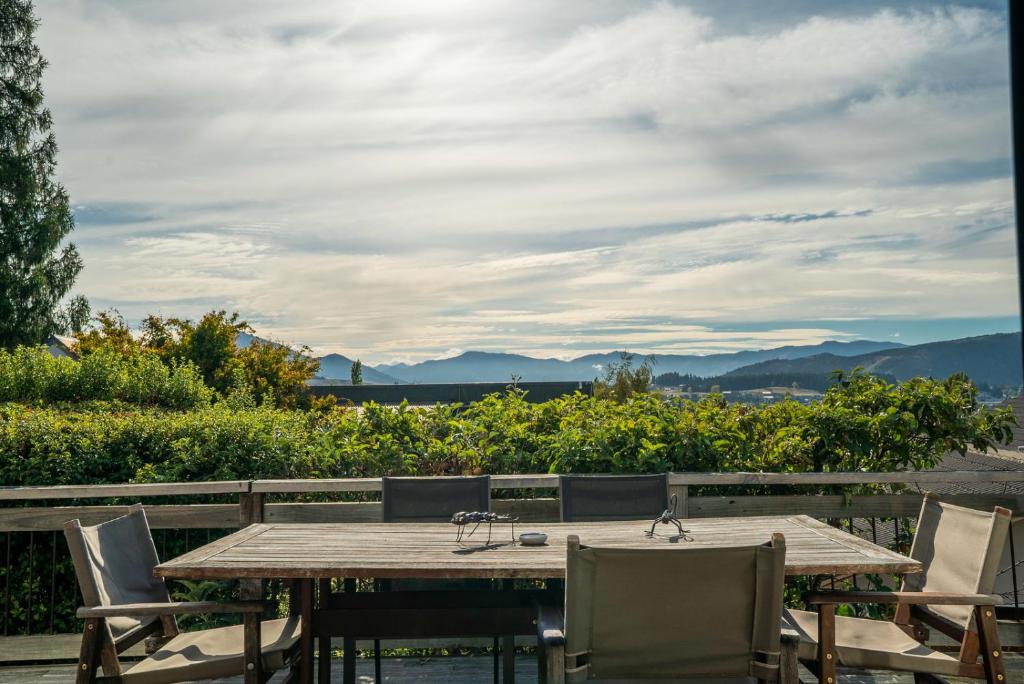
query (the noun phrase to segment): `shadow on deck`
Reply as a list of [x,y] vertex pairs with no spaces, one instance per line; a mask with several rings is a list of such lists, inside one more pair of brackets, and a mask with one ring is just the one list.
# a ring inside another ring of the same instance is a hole
[[[383,681],[391,683],[411,683],[444,682],[448,684],[488,684],[493,681],[492,659],[484,656],[465,657],[412,658],[408,657],[387,658],[382,662]],[[70,665],[0,667],[0,684],[35,684],[74,681],[74,667]],[[865,674],[840,671],[839,684],[914,684],[913,675],[885,673]],[[521,684],[537,684],[536,660],[530,656],[517,656],[516,681]],[[1007,660],[1009,682],[1024,682],[1024,655],[1013,654]],[[373,661],[362,657],[357,664],[358,684],[373,684]],[[332,669],[332,683],[341,683],[341,663],[339,659]],[[804,670],[800,681],[810,684],[818,680]],[[279,684],[285,680],[285,673],[277,673],[270,684]],[[979,681],[949,678],[950,684],[958,684]],[[243,679],[239,678],[217,681],[240,684]]]
[[[0,637],[0,684],[38,684],[73,681],[75,672],[72,662],[77,656],[80,637],[72,633],[44,636]],[[383,659],[382,670],[384,682],[404,683],[444,682],[448,684],[490,684],[493,680],[493,659],[488,656],[453,656],[449,657],[392,657]],[[869,674],[845,672],[840,670],[839,684],[914,684],[914,675],[886,673]],[[520,684],[536,684],[538,680],[536,658],[530,655],[521,655],[516,657],[516,682]],[[1007,653],[1008,682],[1024,682],[1024,653]],[[359,684],[373,684],[373,661],[367,657],[357,660],[357,675]],[[332,681],[341,684],[341,660],[336,658],[332,665]],[[803,669],[800,681],[811,684],[818,680]],[[964,684],[979,681],[949,677],[950,684]],[[285,681],[284,673],[278,673],[270,682],[276,684]],[[61,664],[26,664],[47,661],[62,660]],[[217,681],[241,684],[242,678]],[[138,649],[130,649],[128,655],[134,655]]]

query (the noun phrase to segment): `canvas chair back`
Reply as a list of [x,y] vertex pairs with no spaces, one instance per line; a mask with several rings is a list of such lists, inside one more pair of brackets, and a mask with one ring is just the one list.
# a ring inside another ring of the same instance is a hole
[[473,477],[439,477],[435,478],[397,477],[382,477],[382,518],[384,522],[448,522],[455,513],[462,511],[486,512],[490,510],[490,476]]
[[[79,520],[72,520],[65,524],[64,529],[85,606],[113,606],[130,603],[158,603],[170,601],[164,581],[154,576],[153,569],[159,562],[144,510],[141,505],[132,505],[127,515],[95,526],[82,526]],[[106,620],[115,643],[139,629],[147,626],[160,618],[117,617]]]
[[[998,507],[992,512],[980,511],[943,503],[934,494],[927,494],[923,502],[910,555],[924,565],[924,573],[904,576],[903,591],[966,593],[989,594],[993,591],[998,565],[1008,533],[1011,514],[1009,510]],[[973,606],[934,605],[927,607],[931,612],[954,622],[963,629],[972,629]]]
[[645,475],[560,475],[559,480],[561,521],[566,522],[580,522],[622,520],[652,520],[669,507],[668,478],[666,474]]
[[566,681],[634,679],[676,679],[720,677],[778,679],[778,671],[785,568],[785,541],[778,532],[769,543],[757,546],[707,548],[687,547],[640,549],[596,548],[580,546],[578,537],[569,536],[565,601]]

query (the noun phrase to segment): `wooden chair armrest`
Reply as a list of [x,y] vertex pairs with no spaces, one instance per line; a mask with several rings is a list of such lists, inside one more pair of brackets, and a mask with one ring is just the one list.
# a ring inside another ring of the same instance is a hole
[[148,603],[123,604],[110,606],[81,607],[76,611],[77,618],[95,618],[151,616],[189,614],[224,613],[263,613],[267,608],[267,603],[260,601],[227,602],[203,601],[189,602]]
[[563,618],[561,612],[556,608],[549,606],[538,606],[537,628],[538,638],[541,644],[548,646],[560,646],[564,644]]
[[864,591],[824,591],[808,593],[803,599],[809,605],[852,603],[898,604],[915,605],[978,605],[1002,605],[1002,597],[997,595],[945,593],[939,592],[886,592]]

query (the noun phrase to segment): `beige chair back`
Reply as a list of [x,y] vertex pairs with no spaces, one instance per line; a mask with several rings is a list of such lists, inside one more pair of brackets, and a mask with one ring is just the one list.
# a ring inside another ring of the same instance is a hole
[[[924,573],[907,575],[903,583],[903,591],[966,593],[992,594],[999,561],[1008,534],[1011,512],[998,506],[993,512],[980,511],[943,503],[934,494],[927,494],[923,503],[910,555],[925,567]],[[972,629],[973,606],[932,605],[927,608],[933,613],[951,620],[964,629]]]
[[[159,562],[146,517],[141,504],[131,506],[127,515],[95,526],[83,527],[77,519],[65,524],[64,529],[85,606],[107,606],[131,603],[160,603],[170,601],[164,582],[154,576],[153,569]],[[118,617],[106,621],[116,642],[159,619],[155,617],[144,618]]]
[[634,679],[681,679],[705,677],[754,677],[777,680],[785,568],[785,545],[783,535],[775,534],[771,542],[760,546],[706,548],[685,546],[644,549],[595,548],[580,546],[578,537],[569,536],[565,601],[566,681]]

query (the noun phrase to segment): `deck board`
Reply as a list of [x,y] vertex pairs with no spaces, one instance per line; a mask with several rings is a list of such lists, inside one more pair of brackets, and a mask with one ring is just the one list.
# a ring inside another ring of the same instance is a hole
[[[383,659],[383,681],[389,684],[411,684],[444,682],[448,684],[489,684],[492,680],[492,659],[486,656],[468,657],[418,658],[408,657]],[[57,665],[53,666],[0,667],[0,684],[39,684],[73,681],[74,665]],[[840,668],[838,684],[913,684],[913,675],[889,673],[857,673]],[[516,680],[522,684],[537,684],[536,661],[532,656],[521,655],[516,658]],[[1019,654],[1007,654],[1006,663],[1010,682],[1024,681],[1024,657]],[[373,684],[373,660],[362,658],[357,662],[358,684]],[[332,670],[332,682],[342,683],[340,660]],[[802,668],[800,681],[810,684],[817,680]],[[949,678],[950,684],[976,684],[978,680],[966,680],[959,678]],[[281,684],[285,679],[285,673],[276,673],[270,684]],[[218,683],[241,684],[242,677],[217,680]]]

